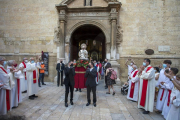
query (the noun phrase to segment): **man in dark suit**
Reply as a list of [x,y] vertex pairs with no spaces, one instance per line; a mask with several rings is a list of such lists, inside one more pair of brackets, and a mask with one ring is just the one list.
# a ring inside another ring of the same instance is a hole
[[89,67],[86,71],[85,76],[87,78],[86,82],[87,92],[87,99],[88,103],[85,105],[88,106],[91,104],[90,93],[92,89],[93,97],[93,104],[95,108],[96,106],[96,85],[97,85],[95,80],[97,73],[97,71],[95,70],[93,62],[91,62],[90,64],[89,62]]
[[[63,62],[64,61],[60,60],[60,64],[59,62],[56,67],[57,73],[57,85],[59,88],[60,80],[61,78],[61,86],[63,86],[63,72],[65,67]],[[60,75],[61,72],[61,77]]]
[[68,103],[67,105],[68,100],[69,88],[70,90],[70,102],[72,106],[73,104],[73,94],[75,82],[74,79],[75,73],[75,69],[73,67],[73,62],[69,62],[68,64],[68,68],[67,66],[64,71],[65,71],[65,77],[64,82],[66,91],[65,89],[65,107],[68,107]]

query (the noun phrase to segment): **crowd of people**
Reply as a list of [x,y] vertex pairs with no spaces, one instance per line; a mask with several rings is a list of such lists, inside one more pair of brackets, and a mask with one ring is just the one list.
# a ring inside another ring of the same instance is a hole
[[[157,102],[155,108],[157,109],[155,110],[157,114],[162,114],[165,119],[168,120],[180,120],[180,74],[178,74],[179,70],[176,68],[171,67],[171,63],[172,64],[171,60],[164,60],[163,63],[163,68],[159,67],[153,67],[149,64],[151,63],[150,59],[144,59],[143,65],[138,68],[134,61],[130,59],[128,59],[125,64],[128,68],[128,82],[124,83],[123,88],[122,86],[121,92],[123,95],[127,94],[127,99],[128,99],[134,102],[138,102],[138,108],[144,109],[143,114],[148,114],[149,112],[153,112],[154,108],[154,103]],[[130,65],[127,65],[128,61],[130,62]]]
[[[169,60],[163,60],[163,68],[157,67],[151,67],[151,59],[145,59],[141,66],[138,68],[134,61],[130,59],[128,59],[125,64],[128,68],[128,82],[124,83],[121,90],[121,94],[127,94],[127,99],[138,103],[138,108],[144,109],[143,114],[147,114],[154,111],[154,103],[157,102],[155,111],[159,114],[160,112],[164,117],[165,119],[170,120],[173,118],[173,120],[180,120],[180,76],[178,73],[178,69],[171,67],[172,62]],[[44,74],[45,66],[39,55],[35,60],[32,56],[30,59],[24,58],[22,62],[18,66],[15,60],[10,60],[6,62],[6,59],[0,55],[0,115],[3,115],[13,108],[18,107],[18,104],[22,102],[22,94],[27,92],[27,94],[30,100],[33,100],[39,96],[37,96],[38,90],[38,86],[41,87],[41,85],[46,85],[44,82]],[[111,67],[111,63],[106,58],[102,64],[100,61],[93,60],[89,61],[86,71],[84,73],[84,77],[86,78],[85,85],[87,89],[87,102],[86,106],[90,106],[91,102],[90,94],[92,90],[93,96],[93,104],[95,108],[97,100],[96,95],[96,88],[100,79],[104,76],[105,80],[105,89],[109,89],[105,94],[111,94],[111,88],[112,90],[112,95],[115,95],[115,91],[113,85],[116,84],[117,74],[115,70]],[[60,60],[56,67],[57,73],[57,86],[61,85],[61,86],[65,85],[65,106],[68,107],[68,95],[70,91],[70,104],[73,105],[73,94],[75,86],[75,75],[76,75],[74,66],[75,60],[68,62],[67,66]],[[81,92],[81,87],[77,87],[75,91]],[[63,74],[65,74],[65,78],[63,78]],[[130,62],[130,65],[127,64]]]
[[32,56],[29,60],[25,57],[22,62],[18,66],[17,63],[15,60],[10,60],[6,61],[6,58],[1,56],[0,57],[0,115],[4,115],[8,113],[7,112],[14,108],[18,107],[19,103],[23,102],[22,101],[22,95],[23,93],[27,93],[29,99],[32,100],[33,100],[39,96],[37,96],[38,92],[38,87],[42,87],[41,86],[40,80],[42,83],[42,85],[46,85],[44,82],[44,70],[46,69],[43,61],[42,61],[40,56],[37,56],[35,60]]

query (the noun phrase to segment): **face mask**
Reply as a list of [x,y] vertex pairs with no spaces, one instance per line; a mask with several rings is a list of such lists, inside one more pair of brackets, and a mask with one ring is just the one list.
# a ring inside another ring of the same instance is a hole
[[154,70],[155,72],[157,71],[155,70]]
[[134,63],[130,63],[131,67],[133,64]]
[[62,63],[62,62],[63,61],[59,62]]
[[166,68],[168,66],[165,64],[163,64],[163,67]]
[[143,62],[143,66],[146,66],[146,64],[147,63]]
[[72,66],[73,66],[73,64],[69,65]]
[[30,62],[33,63],[34,63],[34,59],[33,61]]
[[44,62],[41,62],[41,64],[44,64]]
[[25,60],[25,63],[28,63],[28,60]]
[[4,61],[3,64],[4,68],[7,63],[7,61]]
[[15,64],[14,67],[17,67],[17,64]]

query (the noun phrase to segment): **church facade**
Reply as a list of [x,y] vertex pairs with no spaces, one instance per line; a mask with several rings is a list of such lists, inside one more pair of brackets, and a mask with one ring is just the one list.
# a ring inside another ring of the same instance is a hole
[[56,75],[56,64],[59,59],[63,59],[66,64],[70,60],[78,59],[78,51],[79,53],[81,43],[86,43],[89,54],[89,58],[100,60],[109,59],[113,67],[118,71],[118,75],[122,82],[127,80],[127,67],[124,65],[127,59],[133,59],[139,67],[142,63],[144,58],[151,58],[153,66],[158,66],[165,59],[169,59],[173,62],[172,66],[180,68],[180,25],[180,1],[176,0],[169,1],[163,0],[164,1],[154,0],[61,0],[35,0],[29,0],[23,1],[13,0],[10,2],[3,0],[0,3],[0,50],[0,55],[4,56],[8,59],[14,59],[18,62],[22,61],[23,57],[28,57],[40,55],[42,51],[49,53],[49,74],[45,81],[52,81]]

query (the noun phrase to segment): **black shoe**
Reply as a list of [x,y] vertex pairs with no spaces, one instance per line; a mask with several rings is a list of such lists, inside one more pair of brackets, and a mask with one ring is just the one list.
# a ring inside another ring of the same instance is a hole
[[79,90],[77,89],[74,91],[77,92]]
[[72,100],[70,103],[72,105],[74,105]]
[[36,98],[39,97],[34,95],[36,94],[32,95],[32,97]]
[[108,87],[105,87],[106,90]]
[[86,106],[89,106],[90,104],[91,103],[87,103]]
[[69,104],[65,103],[65,107],[68,107],[68,105]]
[[93,103],[94,107],[96,107],[96,103]]
[[110,92],[106,92],[106,94],[110,94]]
[[39,87],[41,87],[40,85]]
[[149,114],[149,111],[144,111],[143,114]]
[[12,107],[12,109],[14,109],[18,107],[19,106],[16,106]]
[[46,85],[44,82],[42,85]]
[[112,95],[115,95],[115,93],[114,91]]
[[23,93],[27,93],[27,89],[26,91],[21,92]]
[[80,88],[79,91],[80,92],[82,92]]
[[34,97],[30,96],[29,97],[30,100],[34,100]]

